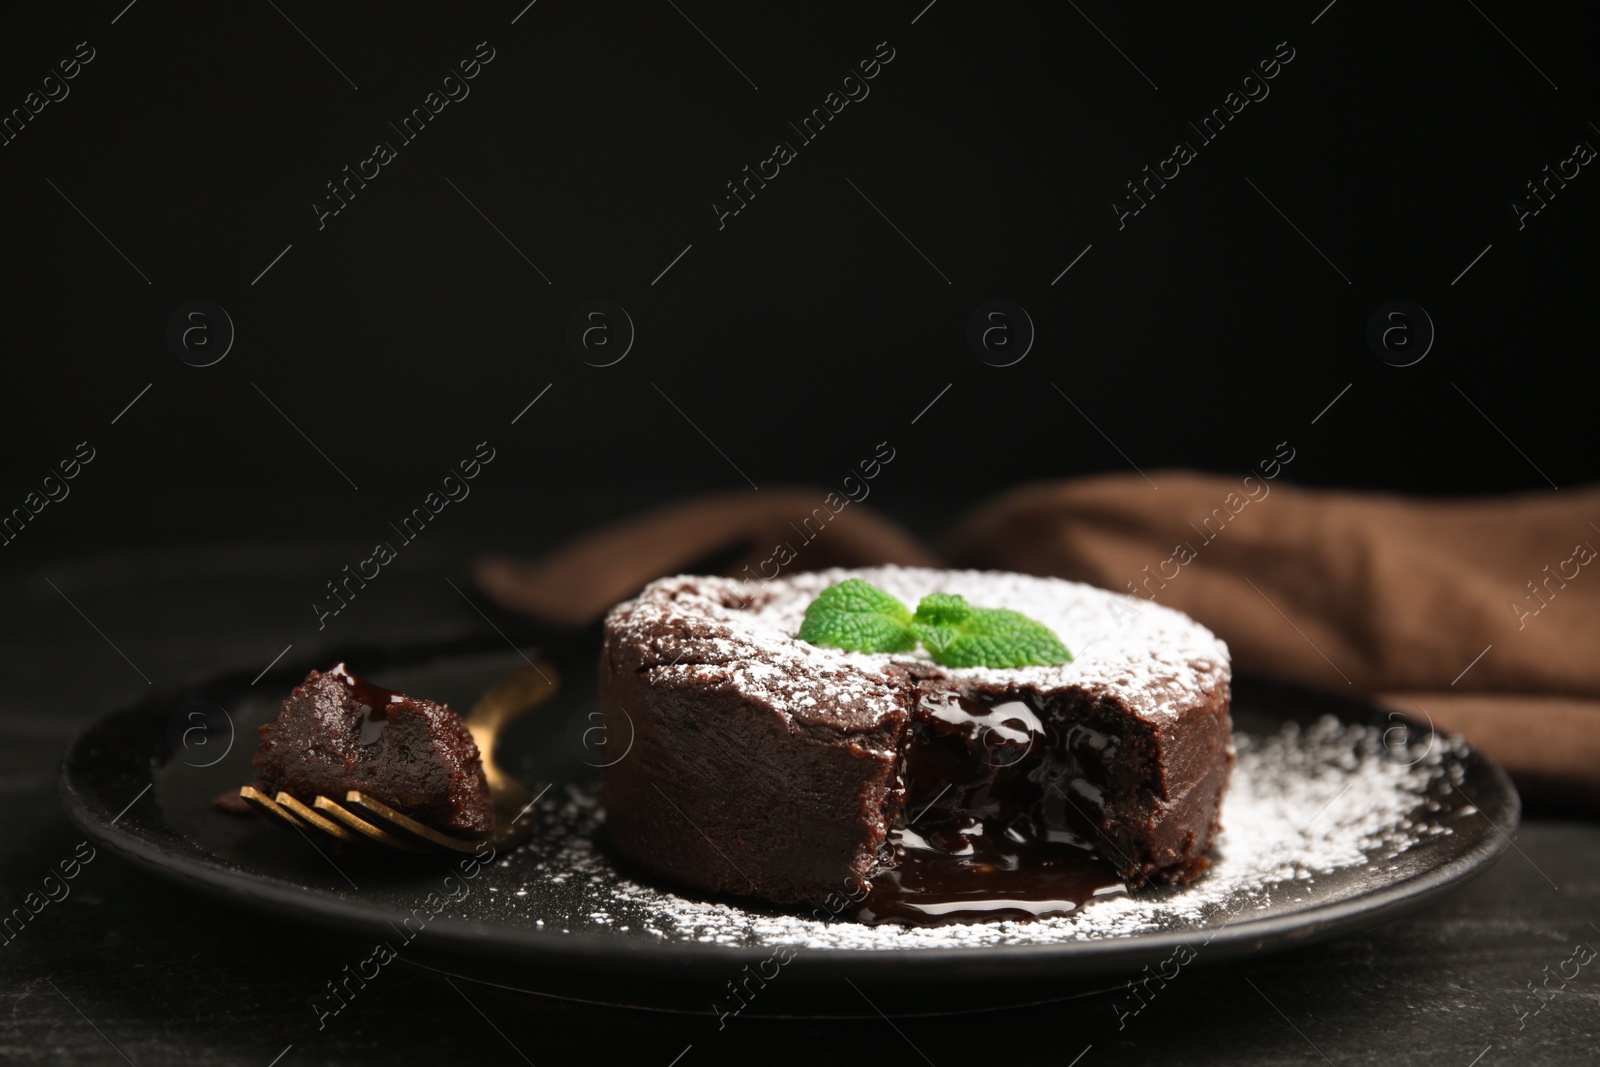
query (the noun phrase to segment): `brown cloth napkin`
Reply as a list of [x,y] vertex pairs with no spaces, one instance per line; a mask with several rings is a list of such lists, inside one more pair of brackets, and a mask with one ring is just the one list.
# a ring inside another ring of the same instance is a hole
[[724,573],[752,580],[796,570],[888,563],[1005,569],[1083,581],[1182,610],[1227,640],[1236,666],[1340,691],[1370,694],[1414,719],[1461,733],[1511,772],[1531,806],[1600,812],[1600,488],[1448,501],[1306,489],[1258,476],[1230,478],[1169,471],[1097,477],[1023,487],[982,505],[956,534],[942,559],[893,524],[856,503],[822,507],[826,490],[793,489],[699,499],[601,530],[532,563],[489,558],[477,564],[477,582],[501,606],[554,622],[587,623],[652,579],[719,552],[738,555]]

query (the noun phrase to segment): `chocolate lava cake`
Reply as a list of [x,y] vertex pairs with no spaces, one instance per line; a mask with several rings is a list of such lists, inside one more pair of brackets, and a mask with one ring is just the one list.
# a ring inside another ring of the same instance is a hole
[[[631,749],[604,769],[607,834],[624,858],[672,883],[792,905],[826,904],[835,915],[853,901],[862,920],[924,922],[1062,914],[1099,895],[1157,882],[1188,882],[1205,871],[1231,766],[1230,669],[1226,645],[1177,611],[1078,583],[1005,573],[884,567],[799,574],[754,586],[727,578],[682,576],[658,580],[608,614],[600,671],[600,705],[608,740],[632,737]],[[858,653],[813,645],[797,637],[808,605],[827,588],[849,578],[861,578],[911,605],[933,592],[964,595],[972,605],[1019,611],[1052,629],[1077,657],[1060,667],[940,667],[926,652]]]
[[311,671],[303,683],[292,690],[275,722],[260,726],[260,747],[253,760],[259,776],[256,787],[270,797],[283,790],[309,805],[319,793],[341,802],[349,789],[361,790],[423,824],[448,832],[466,835],[485,835],[494,829],[494,812],[478,748],[461,718],[448,706],[390,691],[352,675],[342,662],[325,672]]

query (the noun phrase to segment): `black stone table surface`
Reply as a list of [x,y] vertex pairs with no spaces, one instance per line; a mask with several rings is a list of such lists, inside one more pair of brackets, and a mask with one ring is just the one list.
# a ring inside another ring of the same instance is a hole
[[[0,940],[0,1059],[13,1063],[254,1065],[442,1063],[521,1064],[889,1063],[1218,1064],[1591,1064],[1600,1051],[1600,935],[1600,825],[1533,816],[1498,865],[1428,910],[1360,933],[1245,962],[1186,970],[1135,1014],[1119,1020],[1114,994],[966,1016],[801,1021],[662,1014],[573,1004],[445,978],[402,961],[320,1031],[307,997],[316,976],[337,972],[364,947],[317,930],[251,913],[174,887],[101,850],[32,922]],[[5,692],[0,698],[0,784],[6,808],[0,833],[0,903],[8,913],[76,851],[81,838],[62,813],[55,786],[59,755],[77,728],[132,695],[222,666],[266,664],[287,644],[310,648],[320,638],[307,603],[347,546],[239,547],[114,554],[0,573],[9,610],[1,624]],[[448,583],[467,551],[441,540],[418,551],[339,624],[364,641],[466,631],[485,622]]]

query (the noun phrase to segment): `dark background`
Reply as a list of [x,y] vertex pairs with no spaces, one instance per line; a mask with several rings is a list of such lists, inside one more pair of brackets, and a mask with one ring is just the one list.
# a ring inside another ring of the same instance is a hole
[[[868,501],[934,542],[983,498],[1030,480],[1177,466],[1242,473],[1287,440],[1297,453],[1283,477],[1307,485],[1442,495],[1543,491],[1593,480],[1590,317],[1600,205],[1589,166],[1519,231],[1510,201],[1580,141],[1598,144],[1592,7],[1348,1],[1161,9],[1108,4],[741,5],[729,3],[346,4],[111,2],[0,5],[0,116],[86,40],[96,56],[0,155],[6,358],[0,365],[0,515],[19,505],[84,440],[97,458],[0,553],[0,794],[8,803],[0,892],[9,908],[78,840],[55,801],[55,764],[72,733],[119,701],[225,665],[266,665],[282,649],[484,631],[477,609],[443,582],[485,549],[534,554],[593,526],[690,493],[838,483],[883,440],[897,450]],[[1426,916],[1267,960],[1208,970],[1135,1034],[1116,1034],[1105,1000],[906,1026],[939,1067],[1005,1051],[1014,1062],[1153,1058],[1166,1062],[1586,1062],[1597,1039],[1593,1004],[1567,993],[1524,1029],[1529,984],[1591,934],[1600,830],[1548,819],[1525,826],[1516,854]],[[108,856],[0,958],[0,1059],[264,1063],[305,1029],[303,1001],[281,991],[345,961],[350,945],[175,891]],[[476,1002],[536,1064],[590,1056],[597,1042],[633,1041],[649,1061],[816,1060],[849,1046],[883,1061],[913,1054],[883,1022],[752,1024],[729,1037],[701,1019],[645,1018],[477,989]],[[523,1062],[430,974],[405,970],[350,1028],[281,1062],[388,1062],[403,1055]],[[497,459],[324,633],[307,605],[485,439]],[[1285,40],[1296,58],[1120,232],[1110,202]],[[884,40],[896,58],[720,232],[711,203]],[[311,205],[483,40],[496,58],[322,231]],[[574,308],[596,298],[625,306],[639,334],[626,360],[604,369],[582,363],[564,336]],[[1021,363],[997,369],[968,349],[967,317],[990,298],[1026,307],[1038,338]],[[1393,298],[1426,308],[1438,340],[1415,366],[1387,366],[1365,342],[1368,315]],[[192,299],[225,307],[238,336],[221,363],[193,368],[167,342],[168,317]],[[1271,992],[1274,1015],[1242,983]]]
[[[111,24],[122,5],[8,5],[0,14],[0,105],[10,109],[84,39],[98,55],[0,156],[7,267],[3,507],[12,507],[81,439],[99,450],[94,466],[5,553],[32,557],[115,544],[361,535],[408,509],[481,439],[503,456],[447,523],[477,540],[527,548],[569,528],[550,514],[615,515],[696,490],[832,483],[883,439],[898,450],[872,501],[935,535],[973,502],[1018,482],[1140,466],[1244,470],[1286,438],[1298,451],[1288,477],[1303,484],[1450,494],[1548,488],[1593,478],[1596,452],[1574,438],[1589,399],[1571,378],[1586,337],[1598,208],[1588,167],[1519,232],[1509,204],[1524,183],[1590,141],[1596,19],[1572,9],[1338,2],[1313,24],[1321,3],[1136,12],[1115,6],[934,4],[828,7],[540,2],[510,25],[521,5],[211,5],[142,0]],[[1296,58],[1121,232],[1110,201],[1210,109],[1283,40]],[[710,205],[883,40],[896,59],[721,232]],[[323,230],[311,206],[345,165],[354,166],[482,40],[496,59]],[[1426,360],[1405,369],[1380,363],[1363,339],[1368,313],[1395,297],[1426,307],[1439,335]],[[986,366],[966,346],[967,316],[991,297],[1022,304],[1037,326],[1037,344],[1015,367]],[[639,338],[620,365],[587,367],[564,340],[569,314],[596,297],[627,307]],[[182,364],[165,340],[168,315],[193,298],[222,305],[238,330],[228,358],[206,369]],[[509,421],[549,383],[551,392],[513,428]],[[915,427],[910,422],[948,383],[956,386]],[[1309,422],[1349,383],[1354,386],[1314,428]]]

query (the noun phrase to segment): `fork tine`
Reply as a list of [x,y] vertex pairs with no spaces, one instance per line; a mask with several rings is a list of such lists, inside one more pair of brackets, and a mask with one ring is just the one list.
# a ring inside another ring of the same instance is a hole
[[350,790],[346,796],[346,801],[357,806],[374,817],[372,821],[392,832],[405,835],[440,848],[463,853],[475,853],[481,842],[476,839],[460,838],[441,833],[413,820],[378,800],[357,790]]
[[371,845],[367,839],[355,833],[341,824],[333,821],[286,792],[280,791],[274,799],[280,805],[286,808],[306,823],[339,840],[354,844]]
[[300,819],[278,804],[270,797],[251,786],[247,785],[240,788],[239,796],[271,821],[280,821],[298,829],[303,829],[305,825]]
[[415,853],[426,853],[434,850],[418,845],[409,840],[388,832],[359,817],[326,796],[319,795],[314,798],[314,807],[331,815],[351,829],[369,838],[371,842],[381,844],[401,851]]

